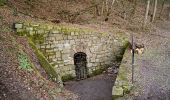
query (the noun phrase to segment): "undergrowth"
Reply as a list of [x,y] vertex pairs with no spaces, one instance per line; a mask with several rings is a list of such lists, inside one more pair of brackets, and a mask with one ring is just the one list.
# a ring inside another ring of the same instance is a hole
[[7,0],[0,0],[0,6],[3,6],[7,4]]

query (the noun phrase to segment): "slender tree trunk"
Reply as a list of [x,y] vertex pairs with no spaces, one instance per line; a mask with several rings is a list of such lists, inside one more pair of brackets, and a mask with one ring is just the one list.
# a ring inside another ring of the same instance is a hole
[[112,11],[113,7],[113,5],[116,0],[112,0],[112,3],[107,13],[107,16],[109,16]]
[[101,15],[103,15],[104,11],[104,4],[105,6],[104,0],[102,4]]
[[96,10],[95,8],[96,11],[96,15],[99,16],[100,16],[99,11],[98,5],[95,6]]
[[160,19],[163,11],[163,10],[165,2],[165,0],[163,0],[160,13],[159,16]]
[[155,0],[154,7],[154,8],[152,19],[152,23],[154,20],[156,15],[157,7],[157,0]]
[[147,5],[145,15],[144,23],[144,27],[145,27],[147,22],[149,10],[150,4],[150,0],[147,0]]
[[108,13],[109,9],[109,7],[108,0],[106,0],[106,15]]

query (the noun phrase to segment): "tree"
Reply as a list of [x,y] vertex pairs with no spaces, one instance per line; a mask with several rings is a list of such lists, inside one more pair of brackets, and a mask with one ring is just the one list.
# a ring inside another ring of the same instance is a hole
[[157,9],[157,0],[154,0],[154,9],[152,19],[151,21],[153,22],[155,18]]
[[146,9],[144,22],[144,26],[145,28],[148,18],[148,16],[150,4],[150,0],[147,0],[147,4]]
[[163,10],[165,3],[166,0],[163,0],[162,3],[160,12],[159,17],[160,19],[163,11]]

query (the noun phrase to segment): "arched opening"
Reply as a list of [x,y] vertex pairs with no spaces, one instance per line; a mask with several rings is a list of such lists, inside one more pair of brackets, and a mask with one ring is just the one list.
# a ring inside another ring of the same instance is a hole
[[87,68],[87,55],[86,54],[82,52],[77,52],[79,53],[75,53],[74,56],[74,63],[75,67],[76,75],[77,80],[79,80],[87,78],[88,73]]

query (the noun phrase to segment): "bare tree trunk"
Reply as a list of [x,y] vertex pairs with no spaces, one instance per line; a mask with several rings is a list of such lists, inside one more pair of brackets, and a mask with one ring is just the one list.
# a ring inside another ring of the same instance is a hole
[[147,0],[147,5],[145,15],[144,23],[144,27],[145,27],[147,22],[149,10],[150,4],[150,0]]
[[102,4],[101,15],[103,15],[104,11],[104,4],[105,6],[104,0]]
[[110,8],[111,8],[112,11],[113,5],[116,0],[112,0],[112,3]]
[[95,6],[96,14],[98,16],[100,16],[99,9],[98,10],[98,5]]
[[112,11],[113,7],[113,5],[116,0],[112,0],[112,3],[107,13],[107,16],[109,16]]
[[160,19],[163,11],[163,10],[165,2],[165,0],[163,0],[160,13],[159,16]]
[[108,0],[106,0],[106,15],[108,13],[109,9],[109,7]]
[[157,0],[155,0],[154,9],[153,15],[152,18],[152,23],[154,20],[156,15],[157,7]]

